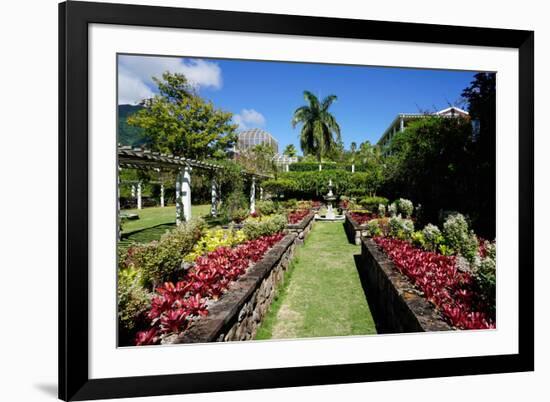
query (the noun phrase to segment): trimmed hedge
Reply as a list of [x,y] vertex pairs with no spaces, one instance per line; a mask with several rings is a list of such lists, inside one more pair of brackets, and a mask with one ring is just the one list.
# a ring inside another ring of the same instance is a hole
[[[319,163],[315,162],[298,162],[289,165],[289,172],[306,172],[319,171]],[[352,163],[345,163],[325,162],[321,163],[322,167],[322,171],[328,170],[330,171],[335,170],[339,170],[351,172],[352,170]],[[366,172],[366,166],[362,164],[355,164],[355,172]]]
[[309,199],[321,197],[327,193],[329,180],[332,180],[333,186],[333,190],[337,195],[356,196],[362,196],[376,193],[380,185],[380,178],[370,172],[357,172],[353,173],[341,170],[324,170],[322,171],[298,172],[288,172],[280,174],[276,181],[285,185],[285,188],[280,187],[286,198],[296,198]]

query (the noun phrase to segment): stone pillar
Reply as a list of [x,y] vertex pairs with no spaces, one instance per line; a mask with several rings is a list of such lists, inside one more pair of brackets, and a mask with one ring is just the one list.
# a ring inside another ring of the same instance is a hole
[[161,183],[160,192],[160,205],[161,207],[165,207],[164,192],[164,183]]
[[286,164],[285,167],[285,171],[288,172],[289,172],[289,164]]
[[252,177],[252,180],[250,192],[250,214],[255,213],[255,177]]
[[351,167],[351,172],[354,173],[355,173],[355,164],[352,164]]
[[260,192],[260,200],[263,200],[263,187],[261,187],[259,188]]
[[137,209],[140,210],[142,209],[142,185],[140,180],[137,185]]
[[319,164],[319,171],[322,171],[322,164]]
[[183,173],[181,169],[176,172],[176,181],[175,185],[176,189],[175,201],[176,207],[176,225],[180,225],[184,220],[183,210],[184,208],[182,200],[182,183]]
[[131,187],[131,196],[132,198],[136,198],[136,188],[135,184],[132,184]]
[[185,221],[189,221],[191,218],[191,171],[191,167],[185,167],[183,172],[182,189],[183,214]]
[[217,214],[217,187],[216,182],[214,178],[212,178],[211,185],[211,216],[216,218]]

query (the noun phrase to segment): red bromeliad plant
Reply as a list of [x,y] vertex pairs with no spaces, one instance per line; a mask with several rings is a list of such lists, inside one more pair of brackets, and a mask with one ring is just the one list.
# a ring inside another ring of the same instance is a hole
[[377,217],[376,215],[366,212],[351,212],[351,218],[359,225],[363,225],[373,219],[376,219]]
[[374,241],[388,256],[396,266],[398,270],[408,277],[414,285],[421,289],[428,300],[438,308],[451,325],[461,329],[482,329],[495,328],[495,322],[486,311],[490,310],[479,299],[473,289],[474,280],[471,274],[457,270],[454,257],[417,249],[406,241],[390,238],[375,237]]
[[288,222],[291,224],[297,224],[301,222],[309,213],[309,210],[305,209],[301,210],[299,210],[291,211],[288,215]]
[[252,263],[261,259],[267,251],[283,238],[284,234],[280,233],[270,236],[266,236],[243,243],[233,248],[225,247],[220,247],[202,257],[198,257],[194,266],[187,272],[182,280],[176,283],[168,282],[157,288],[156,292],[151,301],[151,307],[147,314],[152,326],[150,329],[138,332],[135,341],[136,346],[155,344],[159,342],[162,335],[181,332],[186,329],[195,317],[205,316],[208,314],[207,299],[218,299],[234,280],[241,276]]

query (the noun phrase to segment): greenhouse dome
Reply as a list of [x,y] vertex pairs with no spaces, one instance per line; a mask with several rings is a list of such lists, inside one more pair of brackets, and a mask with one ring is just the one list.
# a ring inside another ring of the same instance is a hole
[[275,153],[278,153],[278,141],[269,133],[261,129],[256,128],[242,131],[238,134],[238,148],[243,150],[251,148],[257,145],[264,144],[270,145],[273,149]]

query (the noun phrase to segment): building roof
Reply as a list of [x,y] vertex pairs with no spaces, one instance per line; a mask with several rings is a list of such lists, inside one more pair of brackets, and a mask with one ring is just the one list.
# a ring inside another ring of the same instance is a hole
[[238,148],[244,149],[247,148],[262,144],[267,144],[273,147],[276,152],[278,151],[278,141],[268,132],[262,129],[257,128],[250,129],[244,130],[238,133]]
[[448,117],[469,116],[468,112],[462,109],[455,106],[451,106],[436,112],[430,113],[400,113],[393,119],[391,123],[388,127],[384,132],[376,144],[382,144],[384,140],[392,131],[392,130],[401,119],[408,120],[430,117],[435,116]]

